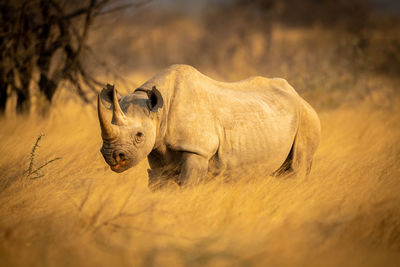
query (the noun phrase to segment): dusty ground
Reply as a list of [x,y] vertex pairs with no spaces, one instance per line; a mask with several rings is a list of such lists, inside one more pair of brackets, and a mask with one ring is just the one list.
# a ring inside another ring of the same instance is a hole
[[[101,141],[95,109],[88,106],[84,107],[72,100],[58,103],[47,120],[33,116],[26,118],[9,116],[0,120],[0,265],[5,266],[196,266],[378,266],[398,266],[400,259],[400,148],[398,144],[400,137],[400,101],[395,93],[388,97],[380,91],[372,93],[362,101],[333,108],[319,110],[322,126],[322,143],[317,153],[311,175],[306,179],[279,179],[271,177],[250,177],[246,175],[234,183],[212,182],[193,188],[152,193],[147,189],[146,162],[122,174],[113,173],[106,165],[99,152]],[[34,168],[56,157],[62,157],[39,170],[42,177],[35,179],[24,172],[29,166],[31,149],[40,133],[45,133],[35,153]]]

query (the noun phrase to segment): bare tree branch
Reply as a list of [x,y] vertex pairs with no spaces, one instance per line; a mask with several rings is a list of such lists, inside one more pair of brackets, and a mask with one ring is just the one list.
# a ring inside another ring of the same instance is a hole
[[[91,99],[97,92],[97,86],[103,86],[102,82],[98,81],[88,70],[83,61],[87,55],[99,62],[100,61],[87,44],[91,27],[97,17],[133,7],[137,8],[149,2],[149,0],[144,0],[127,4],[123,1],[115,0],[85,0],[79,1],[55,0],[14,0],[12,1],[0,2],[0,18],[4,23],[0,24],[0,115],[4,109],[8,96],[7,91],[9,87],[17,96],[17,109],[20,113],[29,111],[30,97],[29,85],[33,80],[33,71],[37,69],[39,76],[39,81],[35,81],[41,93],[42,93],[50,103],[61,82],[69,81],[77,94],[85,103],[91,103]],[[117,73],[103,61],[100,65],[109,72]]]

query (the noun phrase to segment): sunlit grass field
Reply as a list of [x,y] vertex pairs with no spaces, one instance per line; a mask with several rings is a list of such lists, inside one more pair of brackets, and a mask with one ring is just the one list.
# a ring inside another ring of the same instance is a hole
[[[191,188],[179,189],[171,188],[151,193],[147,187],[147,162],[121,174],[114,173],[106,165],[99,151],[102,142],[95,108],[73,100],[65,101],[61,95],[46,120],[39,116],[2,118],[0,122],[0,265],[5,266],[397,266],[400,262],[400,136],[400,100],[395,94],[389,98],[378,91],[353,104],[318,110],[322,126],[322,141],[316,155],[312,171],[308,178],[281,179],[273,177],[254,177],[245,173],[234,182],[213,181]],[[33,167],[38,167],[57,156],[62,158],[50,163],[39,171],[42,177],[28,176],[26,172],[29,166],[31,149],[40,133],[44,133],[35,152]]]

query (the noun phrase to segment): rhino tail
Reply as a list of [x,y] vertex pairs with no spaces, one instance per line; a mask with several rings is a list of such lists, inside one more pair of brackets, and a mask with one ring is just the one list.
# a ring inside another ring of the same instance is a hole
[[273,172],[273,176],[281,176],[285,174],[289,173],[293,171],[293,165],[292,167],[293,162],[295,145],[296,141],[296,135],[295,137],[288,155],[284,162],[283,163],[277,170]]

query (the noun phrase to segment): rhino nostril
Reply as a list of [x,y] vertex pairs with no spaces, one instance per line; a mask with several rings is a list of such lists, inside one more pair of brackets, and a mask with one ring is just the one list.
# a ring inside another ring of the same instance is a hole
[[113,157],[114,159],[117,163],[126,159],[126,156],[124,152],[119,151],[116,151],[113,153]]

